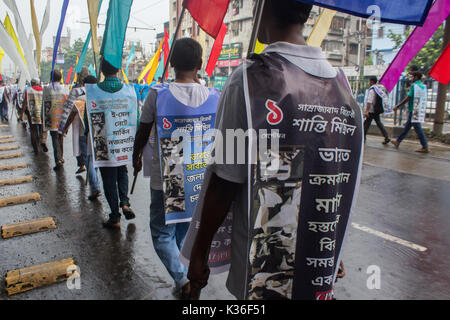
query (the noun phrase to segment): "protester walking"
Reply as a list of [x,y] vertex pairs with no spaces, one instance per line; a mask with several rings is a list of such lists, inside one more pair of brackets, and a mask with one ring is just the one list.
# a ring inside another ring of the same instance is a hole
[[40,84],[40,78],[35,78],[31,80],[31,86],[25,89],[24,99],[23,102],[22,113],[20,116],[21,121],[23,121],[23,115],[26,114],[29,123],[31,143],[35,154],[38,154],[42,147],[42,151],[49,152],[46,144],[47,138],[47,132],[43,130],[43,121],[42,117],[43,107],[43,89]]
[[429,153],[429,151],[427,139],[421,125],[425,121],[425,117],[427,102],[427,88],[421,81],[423,75],[419,72],[412,72],[412,84],[407,97],[398,104],[393,110],[395,111],[403,105],[408,103],[407,121],[403,131],[396,140],[392,141],[392,144],[397,148],[399,148],[400,144],[407,136],[412,126],[416,132],[422,146],[422,148],[415,151],[421,153]]
[[[103,227],[111,229],[119,229],[121,217],[120,208],[122,212],[127,220],[134,219],[135,215],[130,206],[128,191],[129,186],[127,165],[120,162],[126,163],[131,162],[132,148],[125,147],[112,150],[116,144],[117,140],[108,142],[108,138],[113,138],[114,136],[129,133],[130,129],[126,129],[122,126],[133,125],[135,129],[137,118],[137,101],[133,86],[129,85],[124,85],[117,76],[119,70],[102,57],[100,69],[105,78],[103,82],[93,85],[86,86],[87,100],[87,107],[97,111],[87,115],[90,128],[91,140],[94,146],[93,165],[99,167],[103,183],[104,194],[111,210],[108,220],[103,223]],[[120,139],[119,143],[127,143],[132,146],[132,142],[128,142],[130,138],[125,139]],[[114,133],[109,136],[107,132],[108,128],[114,128]],[[119,107],[129,110],[133,111],[119,112]],[[99,106],[106,101],[111,101],[100,107]]]
[[378,84],[378,79],[375,77],[371,77],[369,80],[370,87],[368,91],[368,95],[366,105],[364,128],[364,137],[365,141],[369,129],[373,120],[375,121],[384,138],[383,144],[387,145],[390,141],[389,136],[379,116],[385,112],[384,107],[388,98],[387,90],[380,84]]
[[[198,194],[192,193],[192,186],[188,187],[186,180],[190,177],[201,175],[202,170],[191,166],[191,171],[185,171],[184,166],[174,156],[174,152],[177,148],[177,143],[170,138],[170,134],[177,124],[181,123],[182,127],[195,125],[202,132],[202,128],[206,125],[212,125],[212,115],[215,115],[219,95],[217,90],[207,88],[198,83],[197,74],[202,65],[202,46],[196,41],[189,38],[178,39],[174,44],[173,54],[170,62],[175,71],[176,77],[175,81],[169,84],[163,84],[152,87],[145,102],[135,142],[133,158],[134,171],[136,175],[142,168],[142,155],[152,132],[156,135],[156,141],[161,142],[153,145],[153,158],[149,161],[151,165],[150,173],[151,183],[150,226],[154,247],[160,259],[175,282],[175,290],[181,299],[187,299],[190,294],[190,285],[187,276],[187,268],[180,261],[179,256],[189,225],[191,218]],[[183,154],[187,158],[203,159],[204,153],[200,150],[195,156],[184,149]],[[191,119],[211,118],[211,124],[189,123]],[[196,139],[196,143],[202,145],[200,141]]]
[[0,115],[3,123],[4,122],[8,122],[8,105],[11,99],[10,98],[10,93],[8,92],[8,88],[4,85],[4,80],[0,80]]
[[[340,254],[359,180],[363,138],[362,112],[353,96],[343,71],[332,68],[320,48],[307,46],[302,34],[304,25],[308,19],[312,6],[293,0],[266,0],[258,33],[258,40],[268,45],[261,55],[250,55],[247,61],[235,70],[224,87],[218,108],[215,128],[225,141],[215,144],[215,162],[208,167],[206,177],[210,177],[203,185],[197,210],[201,210],[201,219],[190,257],[188,277],[191,283],[192,297],[197,299],[201,289],[207,284],[209,275],[208,256],[225,251],[232,259],[226,287],[237,299],[332,299],[333,287],[338,270]],[[211,242],[228,214],[232,210],[232,225],[231,242]],[[248,132],[244,143],[235,144],[236,136],[229,133]]]

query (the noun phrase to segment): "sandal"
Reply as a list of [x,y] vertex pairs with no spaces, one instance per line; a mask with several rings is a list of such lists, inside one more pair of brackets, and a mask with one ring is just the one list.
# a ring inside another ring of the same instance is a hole
[[126,220],[131,220],[135,218],[136,217],[134,212],[128,207],[127,209],[123,208],[122,208],[124,216],[125,216]]

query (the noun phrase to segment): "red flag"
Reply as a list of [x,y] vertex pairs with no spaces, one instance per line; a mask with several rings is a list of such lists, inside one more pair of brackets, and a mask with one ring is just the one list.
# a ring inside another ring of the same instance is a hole
[[225,36],[227,32],[227,28],[225,24],[222,23],[222,26],[218,35],[214,43],[210,56],[206,69],[206,71],[211,78],[211,76],[215,68],[216,64],[221,52],[224,39]]
[[448,44],[441,56],[439,58],[433,66],[430,71],[429,75],[436,80],[442,84],[447,85],[450,81],[450,44]]
[[184,0],[183,5],[190,13],[191,15],[201,28],[208,34],[214,38],[217,37],[221,29],[222,24],[228,8],[230,0]]
[[[165,68],[169,55],[170,50],[169,47],[169,34],[168,34],[166,29],[164,29],[164,42],[163,46],[164,52],[164,68]],[[168,72],[166,72],[166,79],[168,79]]]
[[73,70],[72,66],[71,66],[67,75],[66,80],[66,84],[70,84],[69,83],[71,77],[72,71]]

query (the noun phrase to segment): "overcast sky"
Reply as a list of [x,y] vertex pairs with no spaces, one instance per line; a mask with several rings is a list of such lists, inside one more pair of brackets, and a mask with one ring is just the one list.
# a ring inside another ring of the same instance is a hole
[[[154,43],[155,39],[157,33],[163,32],[163,23],[169,20],[169,0],[134,0],[131,11],[129,25],[135,27],[156,28],[156,30],[139,30],[127,29],[126,40],[141,40],[146,48],[148,52],[152,43]],[[71,34],[71,42],[78,38],[85,39],[89,30],[89,25],[80,23],[77,21],[89,22],[86,0],[70,0],[64,25],[63,35],[67,35],[67,29],[69,26]],[[53,37],[57,34],[63,0],[50,0],[51,4],[50,23],[44,35],[42,47],[53,46]],[[30,0],[16,0],[17,5],[27,34],[32,33],[30,7]],[[40,27],[47,2],[47,0],[35,0],[35,5],[39,26]],[[6,14],[8,13],[15,29],[14,17],[2,0],[0,0],[0,18],[3,23]],[[103,0],[102,6],[99,17],[99,23],[105,23],[109,0]],[[12,67],[12,63],[6,53],[2,63],[2,73],[9,73]],[[98,31],[98,35],[102,35],[105,27],[101,26]]]

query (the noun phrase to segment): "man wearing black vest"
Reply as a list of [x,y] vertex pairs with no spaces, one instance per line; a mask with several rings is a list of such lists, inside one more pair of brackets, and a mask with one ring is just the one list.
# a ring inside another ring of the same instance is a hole
[[364,123],[364,136],[365,140],[368,131],[373,120],[375,120],[377,125],[385,139],[383,144],[387,145],[390,141],[388,134],[382,122],[381,123],[380,115],[384,113],[383,102],[382,97],[378,94],[376,90],[384,90],[383,86],[373,87],[377,86],[378,81],[376,77],[371,77],[369,80],[370,87],[368,91],[368,96],[366,104],[366,110],[365,115],[366,119]]
[[[219,130],[224,142],[215,146],[215,162],[208,167],[197,207],[201,212],[199,228],[191,251],[188,277],[191,282],[192,299],[199,299],[200,289],[206,286],[210,271],[207,261],[210,250],[228,247],[225,243],[210,244],[231,209],[232,215],[232,228],[230,252],[231,263],[226,286],[237,299],[332,299],[334,282],[337,276],[343,240],[350,220],[350,213],[355,200],[360,177],[363,137],[362,112],[354,98],[343,71],[332,68],[321,49],[307,46],[303,34],[303,29],[313,6],[293,0],[266,0],[258,35],[259,41],[268,45],[261,55],[251,55],[229,78],[222,92],[217,112],[215,128]],[[244,143],[236,143],[236,136],[228,136],[227,132],[250,132]],[[242,147],[247,158],[244,164],[236,160]],[[264,138],[271,149],[262,154]],[[256,131],[257,139],[251,132]]]

